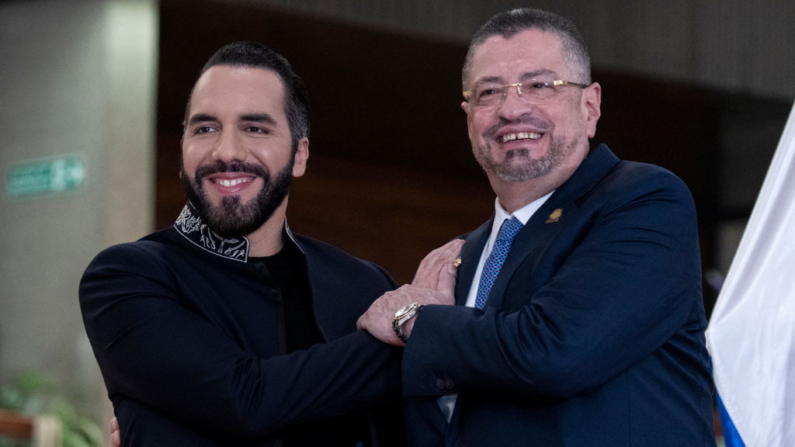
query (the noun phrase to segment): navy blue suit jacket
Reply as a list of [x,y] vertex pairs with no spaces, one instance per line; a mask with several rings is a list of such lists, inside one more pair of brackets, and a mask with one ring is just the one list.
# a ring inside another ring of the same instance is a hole
[[[402,368],[409,445],[436,446],[479,446],[698,447],[715,445],[712,424],[712,385],[704,336],[706,326],[701,293],[699,250],[695,210],[689,190],[678,178],[660,167],[618,160],[603,144],[594,150],[566,183],[559,187],[519,233],[493,287],[485,310],[463,307],[484,246],[492,227],[491,220],[466,237],[456,290],[457,306],[427,306],[420,312],[404,354]],[[444,420],[434,398],[447,393],[458,393],[458,401],[449,426]]]

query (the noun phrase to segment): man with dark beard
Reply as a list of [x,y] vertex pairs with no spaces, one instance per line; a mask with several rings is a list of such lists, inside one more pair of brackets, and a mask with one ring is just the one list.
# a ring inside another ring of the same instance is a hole
[[366,332],[356,331],[355,322],[375,298],[394,287],[391,278],[377,266],[354,258],[324,243],[291,233],[284,220],[291,178],[303,175],[308,157],[309,108],[303,84],[284,58],[258,43],[238,42],[220,49],[205,65],[189,99],[184,125],[181,179],[189,200],[174,226],[131,243],[114,246],[100,253],[87,268],[80,285],[80,301],[86,328],[119,421],[122,446],[378,446],[402,444],[402,421],[395,404],[378,410],[377,406],[399,401],[399,349],[380,342]]
[[600,112],[601,86],[591,81],[589,58],[583,39],[572,22],[543,10],[521,9],[496,15],[474,35],[463,70],[464,103],[473,154],[486,172],[497,198],[494,217],[466,237],[459,263],[454,305],[427,305],[446,293],[407,285],[382,296],[357,323],[384,341],[404,346],[402,377],[408,445],[424,446],[621,447],[715,447],[712,425],[712,388],[704,335],[706,323],[701,295],[699,251],[695,211],[689,191],[677,177],[659,167],[619,160],[604,144],[590,150]]

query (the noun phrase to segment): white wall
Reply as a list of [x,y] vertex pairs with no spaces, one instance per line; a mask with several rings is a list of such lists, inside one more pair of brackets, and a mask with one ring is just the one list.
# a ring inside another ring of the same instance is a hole
[[[153,0],[81,1],[36,0],[0,3],[0,168],[3,178],[0,200],[0,245],[4,254],[0,271],[0,380],[6,380],[17,371],[33,369],[49,373],[78,404],[99,413],[105,390],[84,331],[76,295],[81,274],[94,255],[109,244],[137,239],[152,230],[154,209],[154,149],[157,34],[157,2]],[[85,183],[75,191],[31,197],[10,196],[7,185],[10,170],[15,164],[31,159],[58,157],[64,154],[79,154],[87,167]]]

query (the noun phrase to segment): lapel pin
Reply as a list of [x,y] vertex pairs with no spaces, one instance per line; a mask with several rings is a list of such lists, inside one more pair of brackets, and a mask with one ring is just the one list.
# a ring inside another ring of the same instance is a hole
[[453,266],[457,268],[458,267],[460,266],[462,262],[461,257],[457,257],[453,263]]
[[547,219],[545,223],[557,223],[562,215],[562,210],[561,208],[557,208],[550,214],[548,220]]

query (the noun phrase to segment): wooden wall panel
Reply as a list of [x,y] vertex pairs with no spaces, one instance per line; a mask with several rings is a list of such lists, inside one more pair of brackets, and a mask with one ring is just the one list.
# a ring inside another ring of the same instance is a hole
[[409,282],[422,258],[432,249],[438,247],[456,236],[475,229],[492,215],[494,198],[484,174],[469,181],[382,165],[310,156],[308,175],[295,181],[290,199],[288,218],[292,230],[310,235],[343,248],[357,256],[374,261],[386,269],[400,282]]

